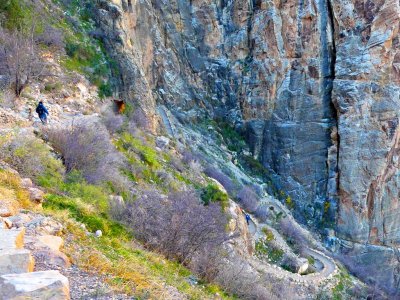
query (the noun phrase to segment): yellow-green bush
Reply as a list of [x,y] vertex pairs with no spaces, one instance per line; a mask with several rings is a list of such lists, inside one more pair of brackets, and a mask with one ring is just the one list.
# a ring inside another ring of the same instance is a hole
[[22,135],[18,133],[11,135],[8,139],[4,139],[0,144],[0,159],[6,162],[24,176],[37,180],[41,176],[48,174],[51,176],[56,176],[64,171],[61,161],[57,160],[51,152],[49,147],[41,140],[29,135]]
[[227,194],[219,189],[219,187],[214,184],[209,184],[204,188],[202,190],[201,198],[205,205],[207,205],[212,202],[221,204],[222,209],[225,209],[228,205],[229,198]]
[[0,188],[6,188],[11,190],[14,192],[16,199],[23,208],[29,208],[31,205],[29,194],[26,190],[22,188],[21,184],[21,180],[19,176],[13,173],[7,171],[1,170],[0,171]]

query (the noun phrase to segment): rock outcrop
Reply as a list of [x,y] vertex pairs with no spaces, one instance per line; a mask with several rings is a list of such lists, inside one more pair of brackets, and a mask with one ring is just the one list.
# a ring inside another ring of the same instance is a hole
[[34,272],[34,260],[31,251],[22,248],[24,245],[23,238],[26,230],[0,229],[0,299],[52,299],[56,300],[69,299],[69,286],[68,279],[57,271],[50,271]]
[[400,133],[399,123],[400,87],[398,64],[400,57],[399,32],[400,10],[399,1],[341,1],[334,3],[336,51],[335,78],[333,90],[333,100],[338,111],[338,132],[340,139],[339,152],[339,208],[337,224],[339,237],[350,242],[343,243],[343,251],[350,251],[359,265],[370,266],[370,270],[377,270],[375,279],[396,293],[400,291],[400,256],[397,249],[400,245],[400,212],[399,199],[400,177],[399,167]]
[[58,271],[44,271],[40,272],[18,274],[0,275],[0,299],[49,299],[56,300],[69,299],[68,279],[60,274]]
[[[35,272],[35,260],[32,252],[27,248],[25,236],[26,232],[32,229],[33,225],[27,223],[26,215],[19,212],[19,202],[11,197],[7,198],[2,197],[13,195],[13,190],[2,186],[0,192],[0,206],[4,211],[8,211],[7,218],[0,217],[0,299],[41,299],[64,300],[70,299],[69,286],[68,279],[58,271],[47,271]],[[59,251],[63,242],[60,237],[47,234],[42,234],[34,238],[35,244],[34,253],[37,257],[38,251],[45,251],[46,260],[51,261],[56,259],[61,260],[65,259],[66,264],[58,264],[64,267],[69,267],[69,260],[63,253]],[[28,194],[32,187],[32,181],[24,179],[21,184]],[[30,201],[38,206],[37,198],[33,197]],[[33,239],[29,236],[26,240]],[[42,221],[47,218],[41,217]],[[24,225],[28,225],[28,230]],[[14,171],[13,174],[19,174]]]
[[[400,244],[399,163],[400,134],[399,124],[400,84],[399,2],[394,0],[284,1],[217,1],[203,0],[181,1],[163,1],[99,0],[96,9],[97,21],[104,34],[103,39],[110,54],[119,64],[122,74],[116,79],[121,98],[125,101],[138,104],[143,112],[149,119],[153,130],[165,119],[162,114],[156,118],[157,105],[165,105],[181,123],[193,122],[207,116],[224,119],[239,128],[244,129],[254,157],[260,159],[266,168],[270,169],[275,185],[290,195],[296,204],[296,214],[301,220],[316,224],[335,224],[341,252],[350,253],[356,261],[365,262],[381,253],[379,263],[383,271],[370,262],[370,269],[380,273],[374,278],[391,291],[400,291],[400,257],[397,250]],[[174,131],[164,124],[169,133]]]
[[[311,2],[286,1],[280,4],[267,1],[154,1],[150,2],[115,0],[111,3],[101,0],[97,10],[98,22],[104,33],[104,40],[111,54],[121,66],[120,96],[127,101],[134,101],[149,115],[155,112],[154,107],[158,104],[165,104],[182,123],[199,120],[206,115],[221,118],[245,130],[254,156],[259,158],[272,171],[275,183],[278,187],[291,195],[301,209],[299,216],[318,200],[320,206],[309,217],[321,216],[323,204],[328,193],[328,182],[335,183],[334,162],[329,163],[328,158],[329,147],[333,144],[330,137],[336,122],[336,113],[330,98],[333,77],[334,49],[332,19],[328,1]],[[335,193],[333,185],[330,198],[334,198]],[[327,165],[331,165],[332,173],[327,169]],[[160,120],[152,118],[154,124],[164,118]]]

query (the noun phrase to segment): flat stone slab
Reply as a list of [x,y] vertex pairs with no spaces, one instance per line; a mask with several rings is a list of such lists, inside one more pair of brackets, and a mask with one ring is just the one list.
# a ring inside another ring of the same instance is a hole
[[16,273],[17,274],[23,273],[32,272],[34,268],[34,259],[29,250],[23,249],[7,249],[5,250],[0,250],[0,275]]
[[38,243],[37,241],[36,246],[37,248],[41,248],[46,247],[54,251],[59,251],[60,249],[63,245],[63,240],[62,238],[58,236],[48,235],[37,236]]
[[45,271],[39,272],[16,274],[0,275],[0,299],[12,299],[16,300],[29,299],[64,300],[70,299],[68,279],[57,271]]
[[0,252],[1,250],[10,249],[19,249],[23,248],[24,244],[25,227],[20,229],[0,229]]

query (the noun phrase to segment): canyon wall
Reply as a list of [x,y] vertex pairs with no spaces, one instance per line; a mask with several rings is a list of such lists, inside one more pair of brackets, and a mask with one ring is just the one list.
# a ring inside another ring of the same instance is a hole
[[158,104],[166,105],[182,123],[194,123],[208,117],[220,118],[245,131],[253,154],[270,170],[276,186],[290,195],[296,204],[296,217],[310,224],[333,224],[338,238],[339,251],[380,274],[375,279],[392,291],[400,290],[400,258],[397,248],[400,244],[399,165],[400,64],[399,41],[399,2],[392,0],[341,0],[337,1],[319,0],[170,0],[98,0],[96,13],[103,40],[112,58],[118,63],[120,72],[115,74],[120,98],[139,107],[151,121],[151,129],[156,130],[160,121],[156,113]]
[[222,118],[234,125],[245,129],[252,151],[272,173],[275,185],[287,193],[296,201],[300,217],[321,218],[322,209],[327,198],[332,202],[332,212],[336,209],[335,201],[336,181],[335,177],[336,157],[328,161],[329,149],[332,145],[331,136],[336,124],[336,112],[331,101],[332,82],[334,74],[334,49],[331,11],[327,1],[268,1],[215,1],[203,0],[181,1],[134,1],[116,0],[111,5],[105,0],[100,0],[98,21],[106,36],[105,41],[115,59],[121,63],[120,86],[121,97],[139,104],[149,116],[154,112],[156,103],[166,104],[182,122],[192,122],[207,116]]
[[342,251],[347,252],[361,265],[368,265],[373,270],[380,274],[377,279],[395,292],[400,290],[400,256],[398,248],[400,244],[400,208],[399,197],[400,187],[399,156],[400,76],[400,65],[399,22],[400,18],[399,1],[371,1],[334,1],[336,58],[335,77],[332,99],[338,111],[338,130],[340,139],[339,154],[339,206],[337,224],[338,236],[344,241]]

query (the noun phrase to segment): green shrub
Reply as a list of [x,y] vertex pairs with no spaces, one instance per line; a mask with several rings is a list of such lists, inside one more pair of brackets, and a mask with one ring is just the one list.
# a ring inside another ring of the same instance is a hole
[[11,30],[13,29],[24,30],[28,28],[32,24],[32,20],[33,12],[31,7],[27,5],[25,1],[17,0],[10,0],[6,1],[0,1],[0,12],[4,15],[5,19],[4,23],[4,27]]
[[221,191],[217,185],[213,184],[208,184],[204,189],[203,187],[201,194],[201,198],[204,204],[207,205],[212,202],[216,202],[220,203],[221,207],[224,209],[228,206],[229,200],[228,196],[225,192]]
[[290,209],[294,209],[295,208],[295,204],[290,196],[287,196],[285,200],[285,202],[286,206]]
[[158,160],[158,155],[156,150],[152,147],[147,145],[141,140],[132,136],[132,135],[124,131],[120,138],[117,142],[117,146],[121,150],[127,152],[132,151],[139,155],[142,160],[149,166],[155,169],[157,169],[161,166]]
[[331,205],[330,202],[326,201],[325,203],[324,201],[324,215],[328,214],[329,210]]
[[17,136],[12,136],[0,143],[0,159],[6,162],[18,171],[24,176],[29,177],[35,180],[39,179],[39,177],[49,174],[49,176],[59,177],[62,172],[63,174],[63,169],[61,161],[56,159],[52,154],[49,147],[42,141],[32,136],[19,135]]
[[78,221],[84,223],[89,230],[93,232],[97,230],[101,230],[104,234],[112,236],[118,236],[123,229],[121,225],[110,220],[105,212],[100,211],[78,198],[73,198],[51,194],[46,196],[46,200],[43,205],[46,210],[55,211],[63,210],[68,211],[69,215]]
[[95,206],[99,211],[106,212],[109,206],[108,198],[102,187],[88,184],[84,182],[79,183],[74,183],[66,184],[64,190],[72,197],[81,198],[85,203],[89,203]]
[[90,34],[95,29],[93,19],[93,9],[94,3],[91,1],[80,1],[74,0],[58,4],[62,5],[69,15],[74,16],[79,22],[70,23],[64,22],[60,25],[66,36],[66,40],[65,49],[67,56],[62,62],[65,68],[71,71],[75,71],[84,75],[88,78],[90,82],[98,87],[98,94],[100,98],[110,97],[112,94],[112,86],[107,82],[113,75],[117,76],[115,63],[107,54],[101,41],[93,38]]
[[245,148],[246,148],[246,143],[243,135],[239,132],[229,123],[218,119],[213,124],[216,129],[221,135],[225,143],[230,151],[240,152],[241,151]]
[[260,177],[265,179],[269,179],[269,172],[261,163],[261,162],[251,156],[244,155],[240,155],[239,158],[240,163],[253,175],[257,177]]
[[98,93],[100,98],[112,97],[112,88],[110,83],[105,83],[103,82],[99,87],[99,91]]
[[261,231],[265,234],[265,238],[267,241],[271,241],[275,239],[273,232],[266,227],[265,227],[261,229],[263,230]]
[[45,85],[44,90],[47,92],[53,92],[60,91],[62,88],[62,84],[59,82],[55,82],[57,83],[49,83]]
[[266,239],[260,239],[256,242],[255,247],[256,256],[257,256],[261,258],[267,257],[269,261],[276,264],[276,263],[280,263],[283,257],[284,253],[284,251],[280,249],[278,249],[272,246],[270,242]]

